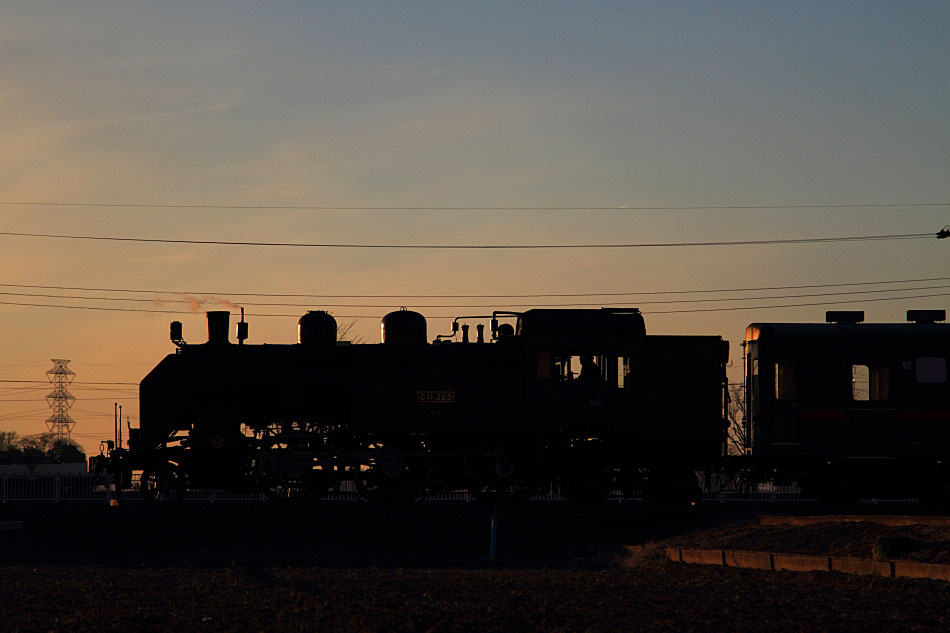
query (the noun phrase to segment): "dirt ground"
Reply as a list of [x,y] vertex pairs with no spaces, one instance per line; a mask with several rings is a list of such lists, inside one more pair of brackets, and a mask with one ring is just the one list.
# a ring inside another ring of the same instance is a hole
[[[337,514],[222,507],[191,507],[158,515],[49,508],[36,514],[20,509],[26,525],[23,533],[0,533],[0,610],[0,629],[3,633],[138,631],[721,631],[938,631],[950,627],[950,583],[815,573],[770,572],[678,564],[666,560],[665,547],[721,547],[868,557],[872,542],[881,538],[906,539],[901,558],[945,560],[950,536],[944,528],[891,528],[861,523],[790,527],[762,527],[753,515],[689,514],[611,511],[580,513],[562,508],[532,508],[498,514],[498,560],[487,561],[487,518],[483,508],[430,509],[399,517],[354,507]],[[643,544],[643,554],[637,566],[614,543]]]
[[950,527],[934,527],[918,525],[893,527],[866,522],[830,523],[801,526],[760,526],[756,518],[747,518],[714,528],[695,531],[675,538],[676,546],[685,548],[750,550],[789,553],[871,558],[874,543],[886,543],[890,559],[950,564]]

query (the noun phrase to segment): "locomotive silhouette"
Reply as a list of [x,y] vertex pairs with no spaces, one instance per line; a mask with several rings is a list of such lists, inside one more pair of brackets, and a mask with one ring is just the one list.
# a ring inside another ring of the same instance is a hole
[[616,491],[666,501],[698,499],[697,472],[722,473],[742,482],[799,482],[805,494],[829,501],[853,501],[862,496],[913,495],[936,503],[950,500],[950,399],[946,369],[950,338],[943,311],[908,311],[908,323],[864,324],[862,312],[829,312],[823,324],[750,324],[743,344],[746,381],[745,456],[727,456],[728,342],[717,336],[649,335],[637,308],[597,309],[535,309],[455,319],[451,333],[429,339],[425,317],[405,308],[383,317],[380,344],[355,344],[337,340],[337,321],[326,311],[310,311],[299,320],[297,344],[245,344],[249,328],[242,315],[232,344],[228,312],[208,312],[208,342],[185,344],[180,322],[171,323],[171,338],[177,347],[140,382],[140,428],[131,430],[128,447],[111,451],[110,466],[127,480],[132,470],[142,470],[141,487],[147,500],[179,499],[187,489],[261,490],[273,496],[314,498],[351,486],[370,501],[408,502],[436,492],[464,490],[492,502],[520,500],[554,485],[570,502],[593,503]]

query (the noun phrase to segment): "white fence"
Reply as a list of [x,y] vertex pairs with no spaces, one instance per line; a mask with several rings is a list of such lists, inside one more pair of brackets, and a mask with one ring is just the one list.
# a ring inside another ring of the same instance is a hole
[[[12,474],[0,473],[0,503],[27,501],[61,502],[74,501],[97,501],[108,502],[114,495],[111,477],[89,474]],[[768,501],[773,502],[802,500],[797,486],[773,486],[769,484],[759,484],[755,489],[741,494],[725,489],[704,491],[703,500],[715,502],[736,501]],[[185,501],[222,502],[264,502],[271,499],[263,492],[237,492],[217,490],[189,490],[185,497]],[[466,491],[454,491],[429,495],[423,500],[427,502],[473,502],[477,499]],[[359,494],[351,486],[321,498],[324,502],[360,502]],[[558,502],[564,499],[558,490],[553,487],[545,493],[532,496],[530,502]],[[128,501],[141,501],[137,480],[133,480],[131,488],[122,490],[122,499]],[[616,491],[607,496],[607,503],[623,503],[641,501]]]
[[783,502],[794,501],[808,501],[812,500],[801,496],[800,490],[796,484],[782,486],[767,483],[756,485],[747,490],[742,491],[726,488],[713,489],[704,491],[703,496],[704,501],[722,502],[731,501]]
[[[24,474],[10,475],[0,474],[0,503],[26,501],[64,502],[71,501],[98,501],[107,502],[114,497],[113,483],[111,477],[91,474]],[[238,493],[227,491],[201,490],[203,491],[188,491],[186,499],[210,502],[219,501],[260,501],[264,496],[260,493]],[[132,489],[122,489],[122,499],[138,501],[142,498],[135,480]]]
[[0,474],[0,503],[11,501],[107,501],[110,497],[109,482],[90,474]]
[[[0,472],[0,503],[37,501],[44,502],[100,501],[107,504],[114,495],[111,477],[82,473],[12,474]],[[705,503],[748,502],[795,502],[812,500],[802,496],[797,485],[780,486],[768,483],[755,485],[738,493],[728,485],[717,485],[713,481],[709,487],[704,486],[702,498]],[[222,502],[267,502],[273,499],[262,492],[238,492],[218,490],[189,490],[183,500],[209,503]],[[478,501],[476,497],[465,491],[452,491],[425,496],[424,502],[450,502],[465,503]],[[342,490],[322,497],[320,502],[361,502],[360,496],[350,482]],[[529,497],[531,502],[562,502],[564,498],[555,486],[546,492]],[[133,480],[131,489],[122,489],[122,501],[141,501],[137,478]],[[618,490],[607,496],[607,503],[632,503],[642,501],[637,497],[625,496]],[[908,502],[914,499],[868,499],[861,503]]]

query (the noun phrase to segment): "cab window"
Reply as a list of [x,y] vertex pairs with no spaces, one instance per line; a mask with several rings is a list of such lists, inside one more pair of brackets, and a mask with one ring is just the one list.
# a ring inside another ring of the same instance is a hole
[[574,377],[574,373],[572,369],[572,357],[569,355],[560,355],[555,358],[554,370],[555,369],[554,375],[559,382],[570,382]]
[[601,382],[605,381],[606,357],[602,355],[586,354],[578,355],[560,355],[555,358],[555,374],[560,382],[582,381],[587,382]]
[[626,381],[631,372],[631,361],[630,357],[617,357],[617,387],[621,389],[625,387]]

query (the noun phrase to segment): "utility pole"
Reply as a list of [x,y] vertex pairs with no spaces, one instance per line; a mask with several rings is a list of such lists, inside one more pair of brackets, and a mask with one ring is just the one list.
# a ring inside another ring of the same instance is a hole
[[76,422],[69,416],[68,411],[76,399],[66,388],[73,380],[76,374],[68,367],[69,359],[51,359],[54,364],[53,368],[46,372],[49,380],[53,385],[53,391],[46,396],[47,401],[53,412],[46,422],[49,432],[58,439],[62,438],[69,439],[72,430]]

